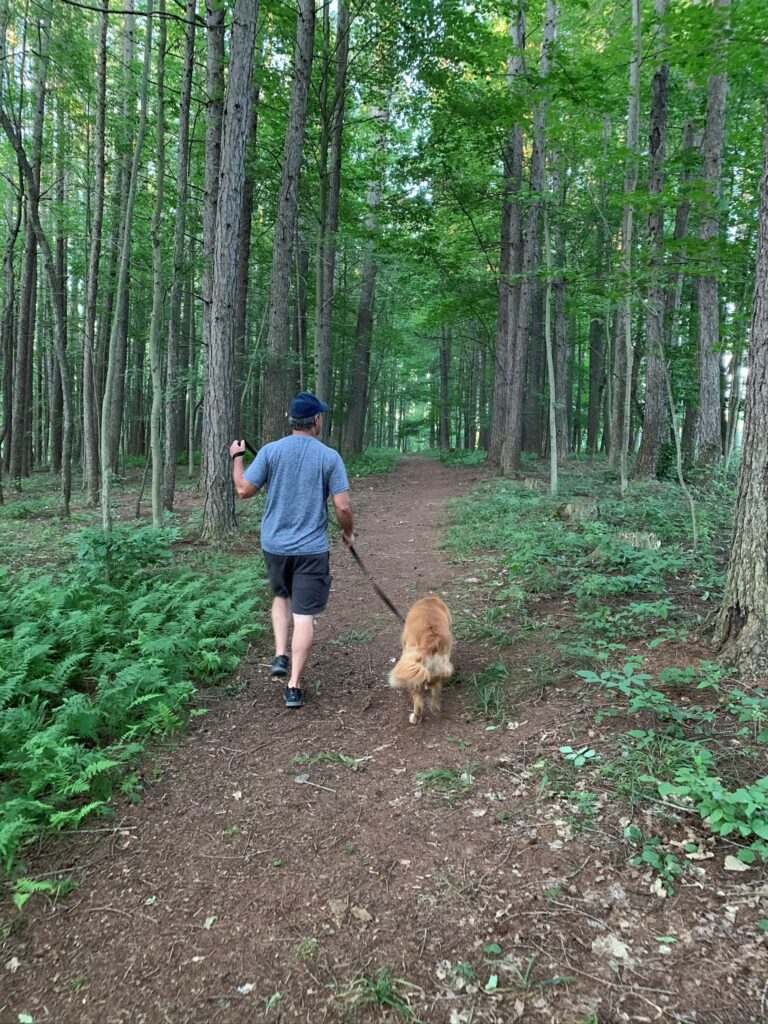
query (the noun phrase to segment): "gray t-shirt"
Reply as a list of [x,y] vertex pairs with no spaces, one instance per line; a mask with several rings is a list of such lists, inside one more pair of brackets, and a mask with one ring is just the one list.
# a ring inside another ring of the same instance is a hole
[[261,526],[261,542],[263,550],[273,554],[303,555],[322,554],[329,550],[327,532],[328,514],[326,502],[330,496],[349,490],[349,483],[343,461],[337,452],[309,434],[294,434],[262,446],[254,460],[244,473],[244,478],[258,488],[267,487],[265,508]]

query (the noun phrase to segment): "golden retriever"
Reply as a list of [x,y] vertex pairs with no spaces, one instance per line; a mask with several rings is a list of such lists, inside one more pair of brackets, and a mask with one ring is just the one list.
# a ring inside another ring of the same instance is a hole
[[389,683],[393,688],[407,690],[413,704],[413,710],[409,718],[411,724],[416,725],[422,722],[425,695],[428,696],[430,709],[434,714],[439,711],[442,684],[452,677],[454,669],[450,660],[453,644],[451,614],[444,602],[438,597],[430,596],[416,602],[408,612],[401,637],[402,655],[389,674]]

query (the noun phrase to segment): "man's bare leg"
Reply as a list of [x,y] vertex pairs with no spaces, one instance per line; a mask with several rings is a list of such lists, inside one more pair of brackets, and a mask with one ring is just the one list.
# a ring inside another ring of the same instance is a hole
[[302,674],[307,661],[310,649],[312,645],[314,633],[314,615],[293,614],[293,633],[291,645],[291,675],[287,685],[291,687],[300,687]]
[[275,656],[288,655],[288,642],[289,632],[293,616],[292,615],[290,599],[281,597],[275,597],[272,604],[271,615],[273,632],[275,643]]

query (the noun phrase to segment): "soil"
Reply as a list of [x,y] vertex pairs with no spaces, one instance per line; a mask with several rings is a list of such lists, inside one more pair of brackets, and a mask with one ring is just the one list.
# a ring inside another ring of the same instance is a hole
[[[28,877],[77,879],[80,888],[55,902],[35,895],[20,913],[2,897],[1,1022],[202,1022],[415,1020],[464,1024],[484,1022],[765,1021],[768,992],[766,937],[756,923],[767,915],[764,871],[726,872],[724,847],[683,817],[674,825],[681,843],[692,838],[700,855],[666,899],[648,869],[631,864],[634,853],[622,834],[630,821],[653,835],[654,824],[590,776],[594,815],[578,817],[572,800],[553,795],[542,776],[562,745],[599,744],[625,725],[608,718],[599,727],[579,679],[565,671],[548,680],[530,669],[543,654],[557,662],[553,624],[569,609],[558,599],[532,607],[544,626],[527,639],[501,650],[481,641],[459,641],[455,654],[458,682],[446,690],[442,714],[410,727],[406,699],[386,686],[386,674],[398,651],[399,625],[341,546],[332,551],[333,590],[327,613],[319,622],[301,710],[284,710],[281,685],[268,679],[269,645],[249,651],[230,687],[199,694],[206,713],[182,739],[158,749],[145,765],[142,800],[117,806],[117,819],[41,844],[27,859]],[[448,499],[466,494],[486,472],[409,457],[390,475],[353,482],[358,552],[380,586],[400,610],[430,591],[443,597],[459,617],[493,596],[478,585],[493,561],[453,562],[441,549]],[[492,727],[474,712],[466,680],[499,660],[505,662],[518,697],[516,720]],[[450,769],[454,793],[432,788],[420,773]],[[355,761],[305,760],[319,754],[344,755]]]

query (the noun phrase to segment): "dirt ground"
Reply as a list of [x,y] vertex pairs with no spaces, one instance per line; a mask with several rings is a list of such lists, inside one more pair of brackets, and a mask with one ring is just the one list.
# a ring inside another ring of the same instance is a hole
[[[5,894],[0,905],[3,933],[0,963],[0,1022],[30,1022],[313,1022],[407,1020],[451,1024],[626,1021],[757,1022],[768,1020],[768,954],[756,921],[767,915],[764,871],[725,872],[725,849],[696,832],[702,856],[671,897],[662,898],[622,837],[633,810],[597,783],[597,815],[576,828],[567,803],[547,794],[538,767],[564,744],[596,743],[615,719],[598,726],[580,680],[564,675],[551,685],[530,671],[535,643],[556,658],[553,630],[538,630],[535,640],[500,650],[478,643],[459,642],[455,657],[459,681],[446,691],[442,716],[411,727],[404,697],[386,686],[386,674],[398,650],[399,627],[342,547],[332,551],[333,591],[305,679],[306,707],[296,712],[282,708],[280,685],[268,679],[269,646],[249,651],[229,692],[202,692],[207,713],[180,742],[162,748],[146,765],[143,800],[118,806],[116,819],[42,845],[26,862],[29,877],[75,877],[81,887],[55,903],[36,895],[19,915]],[[380,585],[400,609],[433,590],[458,614],[472,614],[472,602],[489,599],[478,586],[484,563],[453,562],[440,550],[448,499],[468,493],[485,470],[445,468],[439,462],[410,457],[386,477],[356,480],[353,489],[359,552]],[[472,712],[464,680],[502,658],[521,696],[514,721],[492,729]],[[430,788],[418,774],[438,768],[457,772],[454,795]],[[348,756],[309,763],[302,760],[320,754]],[[556,602],[537,613],[558,620]]]

